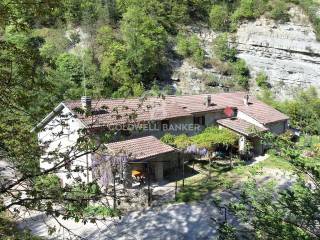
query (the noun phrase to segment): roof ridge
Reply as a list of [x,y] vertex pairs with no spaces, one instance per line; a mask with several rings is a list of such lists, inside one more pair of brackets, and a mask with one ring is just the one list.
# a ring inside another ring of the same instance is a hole
[[[177,95],[173,95],[175,94],[169,95],[164,95],[164,97],[169,97],[173,98],[184,97],[198,96],[213,95],[232,94],[238,94],[243,93],[241,94],[246,94],[246,92],[242,91],[237,91],[233,92],[228,92],[210,93],[193,94]],[[124,100],[122,101],[129,100],[137,100],[141,99],[141,97],[137,97],[119,98],[114,98],[110,97],[112,98],[104,98],[92,99],[92,101],[97,101],[102,100],[100,101],[107,100],[115,100],[119,101]],[[61,102],[77,102],[82,100],[80,99],[72,99],[70,100],[65,100]],[[160,96],[148,96],[145,98],[155,98],[162,99],[162,97]]]

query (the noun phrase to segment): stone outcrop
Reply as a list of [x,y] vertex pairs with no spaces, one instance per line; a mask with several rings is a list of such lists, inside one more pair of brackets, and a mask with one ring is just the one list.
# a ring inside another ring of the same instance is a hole
[[316,37],[312,25],[302,10],[297,7],[290,8],[291,21],[287,23],[281,24],[269,19],[262,17],[255,21],[251,21],[241,24],[237,32],[237,36],[239,57],[245,60],[250,68],[251,72],[253,76],[263,70],[269,77],[269,82],[272,86],[272,90],[276,93],[278,97],[286,97],[290,95],[298,89],[304,89],[312,85],[320,89],[320,42],[316,42]]
[[[289,23],[279,23],[265,17],[264,16],[254,21],[245,21],[239,27],[236,36],[236,44],[239,52],[238,57],[245,60],[250,69],[252,79],[260,72],[264,72],[268,75],[271,88],[279,98],[285,98],[290,96],[299,89],[305,89],[313,85],[320,90],[320,42],[316,40],[316,36],[311,23],[305,13],[298,7],[292,7],[289,12],[291,19]],[[223,87],[215,87],[211,88],[205,83],[214,78],[223,86],[225,81],[230,81],[232,78],[220,75],[214,66],[206,66],[201,69],[195,67],[190,60],[186,59],[181,60],[174,58],[171,61],[173,85],[181,94],[192,94],[213,91],[225,90]],[[190,26],[187,31],[191,34],[196,34],[202,42],[202,46],[206,53],[208,59],[214,58],[214,54],[212,51],[213,42],[218,34],[213,31],[209,28],[202,26]],[[251,80],[251,92],[259,90],[254,80]]]

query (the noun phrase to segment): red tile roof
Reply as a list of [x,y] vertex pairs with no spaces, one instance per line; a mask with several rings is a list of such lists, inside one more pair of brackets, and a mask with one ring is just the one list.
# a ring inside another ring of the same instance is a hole
[[261,132],[269,130],[268,129],[264,127],[260,127],[246,121],[242,119],[234,118],[228,118],[226,119],[222,119],[217,121],[218,124],[225,127],[230,129],[241,134],[246,135],[244,136],[249,136],[257,132]]
[[81,108],[81,104],[80,100],[74,101],[67,101],[63,103],[86,125],[96,127],[123,124],[130,122],[145,122],[155,120],[160,120],[180,117],[191,116],[196,113],[206,112],[225,109],[227,107],[233,107],[244,113],[263,124],[280,121],[288,119],[288,117],[275,109],[267,105],[253,97],[250,97],[250,103],[248,106],[243,103],[243,99],[246,94],[245,92],[236,92],[232,93],[223,93],[211,94],[211,99],[212,105],[207,107],[204,103],[205,101],[205,97],[210,94],[180,96],[167,96],[164,98],[151,97],[142,101],[138,98],[128,99],[110,99],[92,100],[92,110],[98,110],[103,108],[107,108],[107,111],[87,116],[76,111],[77,108]]
[[153,136],[148,136],[146,137],[139,138],[123,141],[122,141],[106,144],[106,147],[110,150],[115,153],[124,152],[129,155],[134,159],[139,160],[148,158],[162,154],[172,152],[176,150],[172,147],[163,143],[155,137]]
[[156,98],[155,97],[142,100],[137,98],[133,99],[110,99],[92,100],[92,110],[101,110],[106,109],[106,111],[99,114],[93,114],[89,116],[77,112],[77,109],[81,108],[81,101],[67,101],[63,103],[86,125],[95,127],[115,125],[136,122],[144,122],[156,120],[160,120],[179,117],[190,116],[192,115],[182,107],[177,105],[176,103],[168,99]]
[[238,111],[242,112],[247,115],[258,121],[260,123],[264,125],[269,123],[281,121],[289,119],[289,117],[273,108],[273,107],[269,106],[262,102],[257,100],[253,100],[252,103],[247,106],[245,105],[238,106]]

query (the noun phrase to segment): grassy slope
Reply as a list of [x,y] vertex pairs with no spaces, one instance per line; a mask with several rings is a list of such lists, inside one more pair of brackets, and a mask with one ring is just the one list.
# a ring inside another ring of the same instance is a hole
[[[238,188],[241,183],[258,174],[260,176],[264,174],[268,174],[268,171],[273,170],[271,169],[278,170],[285,172],[292,172],[293,168],[291,164],[282,159],[271,155],[269,158],[252,166],[246,165],[236,167],[230,171],[227,167],[217,167],[212,168],[211,173],[211,179],[208,178],[208,175],[201,173],[185,179],[185,185],[184,189],[180,191],[177,195],[177,202],[185,202],[198,201],[203,199],[207,195],[213,191],[218,192],[222,191],[226,189],[234,189]],[[182,181],[180,181],[178,186],[182,187]]]

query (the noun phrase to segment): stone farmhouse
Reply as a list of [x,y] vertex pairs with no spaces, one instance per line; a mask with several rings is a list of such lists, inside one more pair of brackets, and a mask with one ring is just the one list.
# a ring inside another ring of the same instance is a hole
[[[105,151],[115,153],[124,151],[132,156],[131,166],[133,170],[143,171],[144,164],[148,162],[151,166],[153,177],[157,180],[162,180],[167,171],[179,165],[179,153],[173,148],[163,143],[158,139],[168,132],[176,135],[184,133],[191,135],[198,133],[206,127],[214,125],[230,129],[240,136],[239,145],[239,151],[244,150],[247,140],[252,143],[255,155],[263,154],[264,148],[253,132],[269,131],[275,134],[284,133],[288,128],[288,117],[280,112],[244,92],[234,92],[232,93],[224,93],[182,96],[173,96],[124,99],[107,99],[93,100],[89,97],[83,97],[79,100],[62,102],[45,118],[34,128],[38,135],[39,143],[44,146],[47,152],[56,150],[68,155],[71,147],[78,143],[82,130],[95,136],[97,141],[108,132],[116,132],[111,142],[103,146]],[[70,172],[61,170],[58,174],[64,184],[79,178],[86,181],[92,181],[95,177],[95,173],[91,170],[92,161],[96,158],[95,153],[85,154],[68,164],[65,168],[82,167],[87,171],[77,173],[70,179]],[[41,169],[48,169],[54,164],[48,160],[45,153],[40,164]]]

